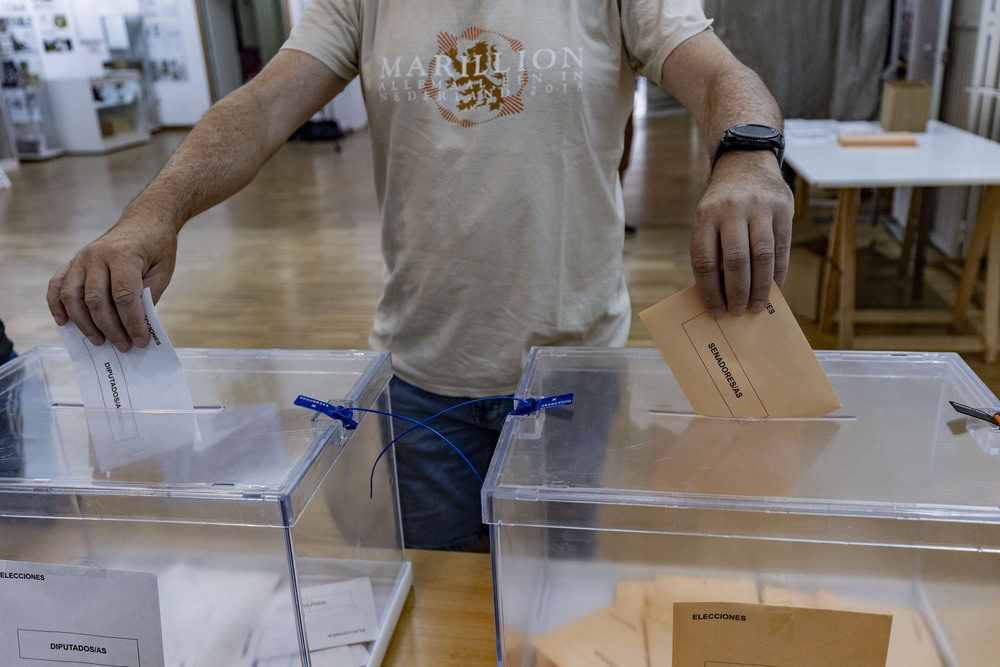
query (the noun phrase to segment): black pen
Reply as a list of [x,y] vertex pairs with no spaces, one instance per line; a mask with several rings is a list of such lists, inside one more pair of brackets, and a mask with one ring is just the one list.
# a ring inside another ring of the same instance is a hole
[[994,408],[976,408],[962,404],[953,401],[949,401],[953,408],[960,413],[995,424],[1000,427],[1000,413]]

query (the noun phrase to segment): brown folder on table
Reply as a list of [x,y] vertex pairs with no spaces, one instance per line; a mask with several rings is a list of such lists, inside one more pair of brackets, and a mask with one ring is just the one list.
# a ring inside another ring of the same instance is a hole
[[895,131],[893,132],[863,133],[849,133],[838,135],[837,140],[838,144],[845,147],[916,147],[918,143],[915,136],[911,132]]

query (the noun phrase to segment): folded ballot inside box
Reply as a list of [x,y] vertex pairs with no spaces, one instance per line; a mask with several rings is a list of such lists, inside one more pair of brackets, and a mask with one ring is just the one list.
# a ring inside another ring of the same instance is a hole
[[[663,667],[691,665],[762,665],[807,664],[819,667],[840,667],[844,665],[886,665],[890,647],[890,631],[895,629],[891,665],[922,667],[941,666],[926,624],[906,610],[877,607],[846,598],[831,599],[789,591],[797,604],[769,589],[769,596],[778,598],[773,605],[761,602],[762,592],[752,580],[658,574],[653,580],[624,580],[617,583],[613,603],[534,638],[532,643],[537,652],[536,665],[600,667],[609,663],[625,667]],[[894,612],[902,612],[897,623]]]
[[[67,637],[94,635],[128,638],[144,665],[235,666],[304,665],[309,655],[313,665],[379,665],[412,580],[402,545],[392,452],[375,467],[371,497],[368,489],[372,464],[392,435],[389,417],[358,411],[356,430],[293,404],[299,393],[324,397],[340,405],[385,410],[391,369],[388,353],[366,351],[176,350],[178,369],[189,394],[190,406],[146,404],[89,407],[65,348],[36,348],[0,368],[0,424],[12,425],[0,432],[0,572],[42,572],[39,567],[65,566],[86,589],[73,588],[61,607],[71,614],[40,621],[26,596],[5,597],[0,608],[0,665],[35,665],[17,653],[18,632],[56,631]],[[129,606],[106,609],[119,581],[134,581]],[[123,609],[142,609],[148,623]],[[348,617],[363,624],[338,627]],[[117,389],[119,368],[113,365]]]

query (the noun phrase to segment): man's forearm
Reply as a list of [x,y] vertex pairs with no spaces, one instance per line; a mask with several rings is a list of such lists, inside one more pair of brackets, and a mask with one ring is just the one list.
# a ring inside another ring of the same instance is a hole
[[757,74],[734,57],[711,31],[705,31],[683,43],[667,59],[663,66],[662,83],[691,113],[701,132],[706,151],[712,153],[723,132],[739,123],[755,123],[781,129],[781,111],[763,82]]
[[251,181],[262,165],[282,143],[267,135],[266,116],[258,107],[253,95],[240,89],[212,107],[196,125],[154,179],[124,210],[122,218],[138,216],[145,220],[158,219],[171,224],[177,232],[192,217],[223,201],[243,188]]
[[58,325],[72,320],[95,346],[109,340],[124,354],[134,345],[145,346],[149,338],[141,298],[144,286],[150,289],[155,301],[170,281],[176,261],[178,231],[190,218],[231,196],[249,183],[266,160],[285,142],[290,133],[345,87],[346,81],[317,59],[299,51],[282,49],[254,79],[212,107],[192,130],[152,182],[128,205],[116,224],[59,268],[50,280],[46,296],[50,311]]
[[147,219],[153,218],[171,223],[177,232],[189,219],[226,199],[248,185],[266,160],[283,145],[290,134],[319,108],[342,90],[347,83],[314,58],[298,51],[281,50],[255,78],[214,105],[195,126],[153,181],[125,209],[123,219],[138,214]]
[[[749,309],[756,313],[764,309],[773,281],[780,287],[787,273],[790,240],[792,197],[782,178],[778,162],[759,151],[732,151],[726,153],[713,168],[705,191],[694,213],[691,242],[691,267],[702,300],[712,317],[721,317],[727,312],[738,315]],[[713,155],[724,132],[734,125],[748,123],[781,128],[781,114],[777,104],[757,75],[737,60],[711,31],[706,30],[681,44],[664,62],[661,81],[691,112],[701,130],[707,154]]]
[[715,72],[710,78],[705,88],[703,104],[703,116],[699,123],[706,149],[711,155],[724,131],[737,124],[750,123],[773,127],[781,131],[783,123],[780,109],[770,93],[757,74],[740,63],[739,65]]

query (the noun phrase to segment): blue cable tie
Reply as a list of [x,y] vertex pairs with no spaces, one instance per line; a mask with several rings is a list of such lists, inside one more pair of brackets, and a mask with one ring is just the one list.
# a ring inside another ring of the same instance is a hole
[[326,415],[341,422],[347,430],[355,430],[358,426],[358,422],[354,420],[350,409],[342,406],[337,406],[303,395],[299,395],[293,403],[298,406],[308,408]]
[[[370,498],[373,493],[373,484],[375,468],[382,457],[398,440],[416,428],[424,428],[439,437],[452,447],[467,464],[481,485],[483,481],[475,468],[458,447],[447,438],[426,424],[433,419],[459,407],[481,401],[508,398],[518,402],[519,406],[507,414],[521,416],[528,415],[540,410],[568,405],[574,401],[574,393],[568,393],[541,398],[495,397],[470,400],[453,406],[434,415],[421,422],[402,416],[371,409],[355,408],[356,411],[370,412],[400,419],[414,424],[408,430],[394,438],[380,451],[373,466],[370,481]],[[347,430],[357,429],[358,424],[352,417],[351,410],[342,406],[337,406],[300,394],[294,402],[295,405],[316,411],[341,421]]]
[[574,393],[568,393],[537,399],[532,398],[520,399],[516,399],[522,402],[518,407],[511,411],[510,415],[521,416],[528,415],[540,410],[568,405],[572,403],[574,398]]
[[528,415],[537,410],[537,400],[533,398],[528,398],[524,399],[521,399],[521,404],[510,412],[509,415],[520,416]]

